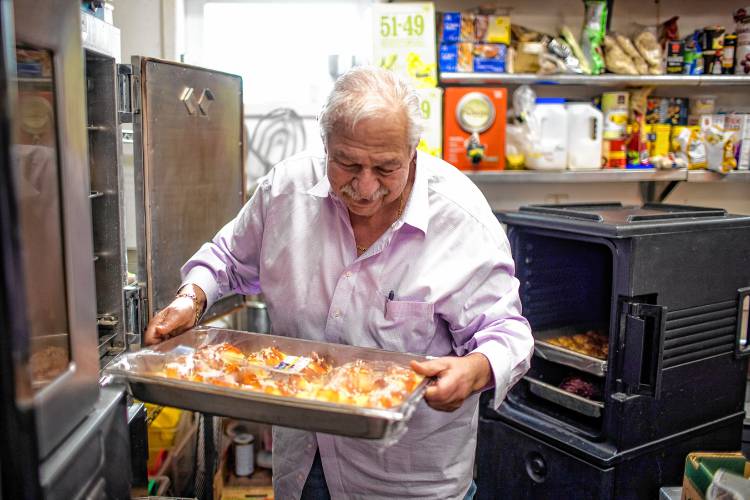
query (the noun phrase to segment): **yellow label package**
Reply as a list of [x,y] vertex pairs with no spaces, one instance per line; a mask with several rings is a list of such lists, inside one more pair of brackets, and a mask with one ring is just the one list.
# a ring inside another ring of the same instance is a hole
[[410,3],[374,4],[372,8],[373,16],[373,64],[389,69],[410,79],[416,88],[433,88],[437,86],[437,72],[435,38],[435,16],[434,5],[431,1]]
[[423,124],[423,132],[417,149],[442,159],[442,98],[443,90],[440,88],[417,89],[420,99],[420,105],[424,119]]
[[491,43],[501,43],[506,45],[510,45],[511,37],[511,24],[509,16],[487,15],[476,15],[475,27],[477,41]]

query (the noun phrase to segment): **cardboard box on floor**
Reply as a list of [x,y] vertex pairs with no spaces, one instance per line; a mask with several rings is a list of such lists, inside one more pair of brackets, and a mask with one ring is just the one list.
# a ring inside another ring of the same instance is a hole
[[724,452],[693,452],[686,456],[683,483],[682,500],[705,500],[706,492],[712,481],[717,470],[722,469],[746,478],[750,477],[750,464],[741,452],[734,452],[730,453]]

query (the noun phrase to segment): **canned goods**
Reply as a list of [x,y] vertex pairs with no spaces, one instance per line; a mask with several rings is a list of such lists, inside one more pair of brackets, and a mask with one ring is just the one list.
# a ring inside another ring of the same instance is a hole
[[629,92],[607,92],[602,95],[601,106],[604,117],[603,134],[603,139],[621,139],[625,137],[628,118]]
[[235,463],[235,475],[239,477],[251,475],[254,471],[254,437],[252,434],[242,433],[238,433],[233,436],[234,453]]
[[626,168],[626,143],[625,139],[605,139],[603,142],[603,164],[605,168],[617,168],[622,169]]

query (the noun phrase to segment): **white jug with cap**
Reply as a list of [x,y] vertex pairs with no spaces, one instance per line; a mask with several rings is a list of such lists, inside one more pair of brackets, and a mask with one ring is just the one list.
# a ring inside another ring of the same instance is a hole
[[526,167],[530,169],[543,170],[565,170],[567,163],[568,126],[567,113],[564,104],[566,99],[558,98],[537,98],[535,108],[530,119],[530,125],[538,131],[536,135],[538,139],[532,144],[526,160]]
[[596,170],[602,168],[602,149],[603,113],[589,103],[569,103],[567,107],[568,125],[568,152],[567,165],[569,169],[577,171],[586,170]]

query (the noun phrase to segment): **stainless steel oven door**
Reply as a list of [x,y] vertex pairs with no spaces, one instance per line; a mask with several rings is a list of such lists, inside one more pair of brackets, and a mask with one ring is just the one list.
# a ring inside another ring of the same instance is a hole
[[92,241],[85,120],[84,70],[81,45],[79,5],[65,0],[53,0],[45,2],[14,2],[15,36],[15,64],[11,63],[9,82],[15,95],[12,119],[11,167],[16,197],[17,231],[22,279],[15,291],[25,298],[25,311],[14,312],[25,315],[25,326],[14,344],[17,405],[34,413],[40,459],[44,459],[92,410],[98,395],[98,364]]
[[[172,62],[142,57],[133,57],[134,149],[136,207],[139,272],[138,281],[146,287],[148,318],[171,302],[180,284],[180,268],[200,247],[237,214],[245,200],[242,135],[242,79],[238,76]],[[214,305],[207,315],[216,316],[242,305],[242,297],[232,295]]]

